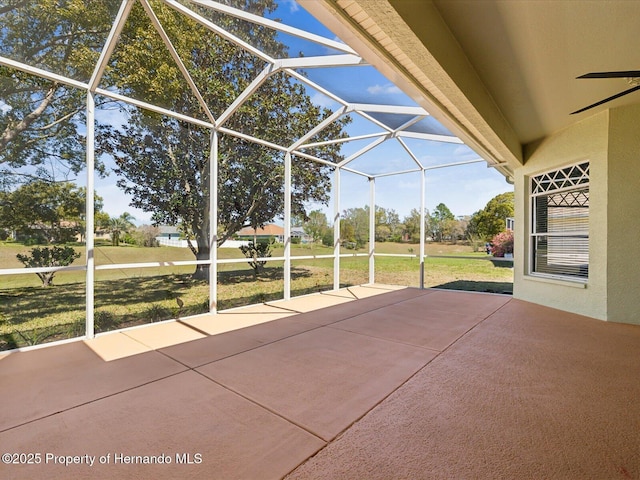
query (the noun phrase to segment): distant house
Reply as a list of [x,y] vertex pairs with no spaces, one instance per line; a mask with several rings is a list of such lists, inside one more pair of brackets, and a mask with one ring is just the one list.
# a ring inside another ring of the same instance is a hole
[[181,235],[178,228],[174,226],[158,226],[159,232],[156,238],[164,238],[170,240],[175,240],[180,239]]
[[303,227],[301,226],[292,226],[291,229],[291,237],[294,238],[300,238],[300,243],[306,244],[307,243],[311,243],[313,242],[313,238],[305,232]]
[[507,217],[506,220],[506,229],[512,231],[514,231],[515,227],[515,218],[511,217]]
[[156,237],[155,237],[159,245],[164,246],[187,248],[189,247],[189,242],[195,247],[195,243],[193,240],[189,241],[185,239],[182,236],[178,228],[174,226],[168,226],[164,225],[158,227],[159,231]]
[[[94,234],[94,239],[99,240],[97,239],[104,240],[110,240],[111,238],[111,234],[108,230],[101,228],[97,228]],[[78,237],[79,237],[79,241],[82,241],[82,235],[79,234]]]
[[262,228],[254,229],[251,227],[246,227],[237,232],[236,235],[237,239],[242,240],[246,240],[253,241],[255,237],[257,240],[266,240],[273,238],[280,243],[284,243],[284,228],[274,224],[267,224]]

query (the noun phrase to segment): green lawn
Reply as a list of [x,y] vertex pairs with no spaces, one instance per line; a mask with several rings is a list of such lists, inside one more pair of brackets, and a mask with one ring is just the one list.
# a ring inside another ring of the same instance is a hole
[[[102,331],[207,312],[209,303],[209,288],[206,282],[190,278],[195,266],[169,266],[146,268],[121,268],[96,271],[95,296],[96,331]],[[0,276],[0,350],[82,335],[84,331],[85,305],[85,271],[56,273],[52,287],[44,289],[35,274]],[[487,261],[485,253],[473,253],[466,245],[428,244],[426,251],[428,255],[469,256],[470,260],[454,258],[425,258],[425,286],[504,293],[512,291],[513,269],[496,262]],[[283,298],[284,285],[283,261],[274,261],[267,264],[263,273],[256,278],[246,262],[220,265],[218,277],[218,310]],[[96,265],[194,260],[189,249],[166,247],[153,248],[98,246],[95,253]],[[297,260],[292,261],[292,296],[333,289],[333,259],[315,259]],[[419,287],[420,269],[418,258],[392,257],[376,257],[375,282]],[[368,258],[351,256],[341,259],[340,286],[368,283]],[[30,247],[12,243],[0,244],[0,264],[4,268],[22,268],[14,255],[28,252]],[[419,252],[419,245],[377,243],[377,253],[410,254]],[[293,245],[292,256],[332,254],[332,248],[315,245]],[[218,258],[242,258],[238,249],[218,249]],[[76,246],[82,256],[73,265],[85,265],[84,246]],[[283,256],[283,248],[274,248],[273,257]],[[342,253],[367,253],[366,248],[356,252],[347,249]]]

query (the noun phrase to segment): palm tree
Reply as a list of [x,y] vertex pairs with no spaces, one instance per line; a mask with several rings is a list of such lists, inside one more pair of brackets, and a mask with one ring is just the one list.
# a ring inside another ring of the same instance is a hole
[[135,220],[133,216],[127,212],[125,212],[118,217],[114,217],[110,218],[108,227],[108,231],[111,233],[112,243],[113,246],[119,246],[121,234],[126,233],[135,226],[132,221]]

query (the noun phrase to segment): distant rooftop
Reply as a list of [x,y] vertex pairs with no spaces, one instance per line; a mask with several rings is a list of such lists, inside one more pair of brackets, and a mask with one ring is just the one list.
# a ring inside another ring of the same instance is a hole
[[284,235],[284,228],[280,226],[273,224],[268,224],[261,228],[255,229],[251,227],[246,227],[240,230],[237,234],[240,236],[254,236],[252,235],[261,236],[280,236]]

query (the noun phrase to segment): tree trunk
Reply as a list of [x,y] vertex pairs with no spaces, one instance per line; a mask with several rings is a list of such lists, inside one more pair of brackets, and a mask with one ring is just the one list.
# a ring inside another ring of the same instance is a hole
[[[210,256],[209,251],[209,247],[207,238],[203,238],[200,236],[196,237],[197,245],[196,260],[209,260]],[[195,271],[192,276],[193,279],[198,280],[209,280],[209,271],[210,273],[209,265],[197,265]]]
[[[191,275],[194,280],[201,280],[208,281],[209,279],[209,271],[210,273],[209,265],[197,265],[196,268],[195,272]],[[206,257],[200,258],[200,254],[198,257],[199,261],[200,259],[204,260],[208,259],[208,254]]]
[[40,279],[42,281],[42,285],[40,285],[44,288],[51,286],[53,283],[53,279],[55,272],[46,272],[42,273],[38,273],[37,275]]

